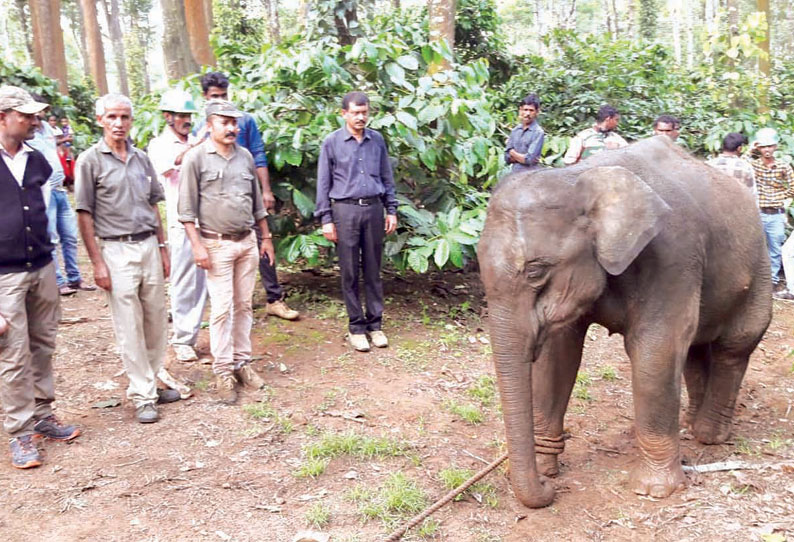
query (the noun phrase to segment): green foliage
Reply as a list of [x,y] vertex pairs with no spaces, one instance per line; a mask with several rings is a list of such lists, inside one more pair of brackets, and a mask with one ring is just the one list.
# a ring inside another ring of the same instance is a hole
[[639,17],[640,35],[647,40],[653,40],[656,36],[658,15],[659,13],[660,4],[659,0],[639,0]]
[[324,528],[329,524],[331,516],[331,512],[325,504],[320,502],[316,502],[310,506],[305,515],[305,518],[308,524],[315,528],[320,529]]
[[92,86],[75,83],[70,83],[70,96],[63,95],[59,90],[58,83],[54,80],[43,75],[38,68],[24,68],[11,64],[0,58],[0,85],[14,85],[41,96],[51,107],[50,111],[60,118],[65,116],[70,119],[70,124],[74,132],[74,147],[79,152],[93,144],[99,133],[98,127],[94,118],[94,103],[96,99],[95,91]]
[[391,528],[403,519],[421,512],[430,502],[421,487],[414,481],[401,472],[396,472],[389,475],[381,488],[376,492],[365,492],[355,497],[361,502],[360,511],[366,519],[378,519]]

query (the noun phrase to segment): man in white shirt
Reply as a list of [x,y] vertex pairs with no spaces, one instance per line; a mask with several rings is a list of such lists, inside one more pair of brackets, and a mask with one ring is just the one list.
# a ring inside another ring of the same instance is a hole
[[173,334],[171,342],[177,360],[186,362],[196,360],[195,347],[207,296],[205,271],[196,266],[193,257],[191,244],[185,235],[185,229],[178,219],[177,203],[179,194],[179,183],[182,160],[186,152],[201,141],[192,134],[192,114],[198,112],[190,94],[180,90],[169,90],[163,94],[160,105],[167,124],[162,133],[151,141],[148,147],[148,153],[165,193],[168,236],[171,259],[171,305]]

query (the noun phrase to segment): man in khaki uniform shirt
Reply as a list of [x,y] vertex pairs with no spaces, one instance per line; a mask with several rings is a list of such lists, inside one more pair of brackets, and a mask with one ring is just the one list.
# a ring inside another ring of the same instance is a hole
[[[236,402],[235,375],[243,384],[258,388],[265,384],[250,365],[252,351],[250,335],[253,321],[252,299],[259,259],[266,254],[271,262],[275,257],[272,236],[269,231],[253,158],[250,152],[236,143],[237,121],[242,115],[231,102],[211,99],[205,107],[210,138],[186,153],[182,166],[178,206],[179,218],[191,243],[196,264],[207,271],[207,286],[211,302],[210,329],[210,343],[217,388],[221,400],[227,403]],[[252,227],[257,222],[263,235],[262,247],[257,251],[257,239]]]
[[127,96],[108,94],[97,103],[97,118],[103,129],[103,138],[79,156],[76,166],[75,198],[80,231],[93,266],[95,283],[107,291],[116,337],[129,382],[127,396],[135,404],[138,421],[142,423],[156,422],[159,418],[156,403],[172,402],[181,398],[178,391],[156,389],[156,377],[163,364],[167,340],[167,320],[164,279],[169,274],[170,264],[157,204],[164,199],[163,191],[147,154],[126,142],[132,123],[132,104]]

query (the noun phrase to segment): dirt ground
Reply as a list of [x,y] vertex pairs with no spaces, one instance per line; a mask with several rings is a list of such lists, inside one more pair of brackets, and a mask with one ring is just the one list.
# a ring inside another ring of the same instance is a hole
[[[493,371],[477,276],[462,273],[406,278],[386,274],[386,329],[392,346],[365,354],[351,352],[344,342],[345,319],[334,271],[281,270],[291,304],[304,315],[298,323],[268,319],[259,307],[254,330],[255,367],[269,383],[265,391],[245,392],[234,407],[215,401],[209,364],[168,361],[169,369],[195,387],[194,398],[162,407],[159,424],[138,425],[126,393],[104,294],[83,292],[65,299],[56,357],[57,415],[84,427],[82,437],[71,443],[43,442],[44,466],[27,471],[15,471],[7,460],[0,461],[0,541],[29,536],[44,541],[291,541],[300,530],[330,533],[332,542],[380,541],[403,520],[448,491],[441,478],[477,470],[504,452],[504,433],[492,377]],[[689,487],[662,501],[634,496],[627,488],[627,474],[635,455],[630,370],[620,336],[609,337],[603,328],[591,327],[578,383],[565,421],[569,435],[553,506],[539,510],[525,509],[513,498],[503,465],[461,500],[443,507],[422,529],[409,532],[405,539],[474,542],[562,540],[701,540],[777,542],[794,539],[794,305],[776,302],[774,322],[753,358],[742,388],[732,442],[706,448],[681,431],[683,461],[689,466],[740,460],[748,469],[689,475]],[[208,334],[202,329],[200,349],[208,357]],[[121,405],[96,408],[116,397]]]

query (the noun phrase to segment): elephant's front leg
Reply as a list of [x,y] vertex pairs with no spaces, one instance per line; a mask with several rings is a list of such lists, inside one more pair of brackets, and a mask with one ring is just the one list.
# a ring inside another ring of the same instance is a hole
[[629,485],[635,493],[660,498],[666,497],[686,484],[680,461],[679,430],[679,418],[681,387],[681,374],[691,338],[687,332],[668,334],[669,329],[660,334],[657,326],[638,326],[655,332],[646,332],[643,337],[626,336],[626,348],[632,363],[632,380],[636,433],[641,456],[630,476]]
[[557,456],[564,450],[563,432],[564,424],[564,417],[581,360],[584,337],[588,323],[577,323],[551,333],[544,343],[533,369],[533,405],[536,451],[536,460],[539,474],[553,476],[559,473]]

